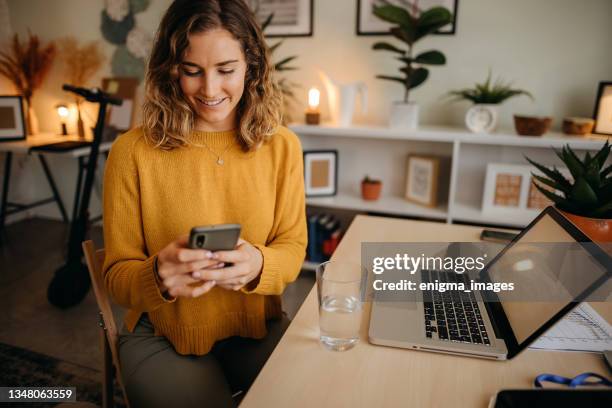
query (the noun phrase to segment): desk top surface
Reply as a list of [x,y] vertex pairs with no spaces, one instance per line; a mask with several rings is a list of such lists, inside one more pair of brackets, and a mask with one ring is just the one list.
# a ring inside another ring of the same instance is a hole
[[[81,139],[74,135],[65,136],[47,133],[42,133],[37,135],[29,136],[24,140],[0,142],[0,152],[9,152],[27,154],[30,148],[41,145],[69,141],[80,141]],[[89,154],[91,148],[87,147],[79,148],[62,152],[45,152],[45,154],[57,154],[68,155],[72,157],[79,157]],[[110,150],[112,142],[101,142],[99,149],[100,152],[104,152]],[[88,141],[92,139],[84,139]]]
[[[536,375],[546,372],[570,377],[588,371],[609,374],[600,354],[588,353],[527,350],[510,361],[493,361],[378,346],[367,343],[367,333],[369,324],[370,304],[365,304],[359,344],[348,352],[330,352],[319,345],[318,312],[316,288],[313,288],[281,340],[242,402],[241,407],[279,407],[283,406],[304,407],[370,407],[374,406],[431,407],[447,406],[468,407],[486,407],[491,396],[501,389],[518,388],[532,388],[532,382]],[[359,263],[361,241],[400,242],[479,241],[480,227],[463,226],[364,216],[357,216],[331,259]],[[592,304],[608,321],[612,321],[612,305],[608,303]]]

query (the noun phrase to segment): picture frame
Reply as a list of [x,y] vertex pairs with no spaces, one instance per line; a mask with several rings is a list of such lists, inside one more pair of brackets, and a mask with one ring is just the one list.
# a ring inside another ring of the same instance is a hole
[[19,95],[0,95],[0,142],[7,141],[25,140],[27,135],[23,105],[23,97]]
[[[357,0],[356,36],[376,36],[391,35],[388,30],[392,25],[379,19],[372,14],[372,6],[382,0]],[[443,6],[449,9],[453,16],[453,22],[448,26],[439,30],[434,34],[445,35],[454,35],[456,32],[456,28],[458,4],[458,0],[420,0],[418,6],[422,9],[427,9],[436,6]],[[392,4],[400,5],[404,6],[407,2],[409,3],[413,0],[387,0]]]
[[[548,206],[554,204],[535,187],[532,182],[534,178],[532,174],[543,175],[540,171],[529,165],[523,165],[499,163],[489,163],[487,165],[482,204],[482,212],[489,215],[531,217],[535,216]],[[565,177],[571,180],[571,175],[567,168],[557,168]],[[551,190],[550,188],[539,183],[539,185]]]
[[107,118],[107,126],[111,127],[116,130],[122,132],[129,130],[133,124],[134,109],[137,89],[139,85],[139,79],[134,77],[115,77],[111,78],[102,78],[102,90],[111,95],[122,99],[122,106],[110,106]]
[[314,0],[248,0],[249,5],[255,14],[257,19],[260,23],[265,21],[271,13],[275,13],[274,17],[264,33],[265,37],[311,37],[313,33]]
[[406,174],[406,181],[405,200],[421,205],[433,208],[437,207],[448,199],[448,189],[450,177],[450,157],[410,154],[407,159]]
[[593,133],[603,135],[612,136],[612,82],[602,81],[599,84],[593,117],[595,124],[593,129]]
[[306,197],[318,197],[333,196],[337,194],[338,166],[338,150],[307,150],[303,152],[304,164],[305,190]]

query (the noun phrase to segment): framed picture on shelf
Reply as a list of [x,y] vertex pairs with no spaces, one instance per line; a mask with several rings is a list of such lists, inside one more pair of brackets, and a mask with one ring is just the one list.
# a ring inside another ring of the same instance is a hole
[[612,135],[612,82],[601,82],[600,81],[595,105],[595,109],[593,117],[595,121],[593,133],[607,135]]
[[304,152],[305,193],[307,197],[335,196],[337,192],[337,184],[338,154],[337,150],[313,150]]
[[409,201],[429,207],[436,207],[446,200],[450,175],[450,158],[433,156],[419,155],[409,155],[407,161],[406,188],[405,198]]
[[23,109],[23,105],[22,96],[14,95],[0,95],[0,141],[24,140],[27,134]]
[[116,78],[104,78],[102,81],[102,90],[112,95],[122,99],[123,101],[121,106],[110,106],[106,124],[119,131],[126,131],[132,127],[134,108],[137,88],[139,84],[139,79],[130,77],[118,77]]
[[258,21],[262,24],[270,15],[274,13],[272,20],[265,31],[265,37],[308,37],[313,35],[313,0],[248,0],[249,5],[254,12]]
[[[524,165],[493,163],[489,163],[487,166],[482,205],[482,209],[484,213],[500,215],[533,217],[553,203],[538,190],[533,184],[534,178],[532,173],[541,175],[540,171],[529,165]],[[567,168],[557,168],[565,177],[571,180],[571,176]],[[549,187],[535,181],[546,189],[552,191]]]
[[356,32],[358,36],[390,35],[389,31],[392,25],[391,24],[381,20],[372,13],[373,6],[387,2],[396,5],[406,7],[418,7],[418,10],[425,10],[437,6],[442,6],[448,9],[452,13],[453,19],[452,23],[439,30],[436,34],[442,34],[451,35],[455,34],[456,28],[456,20],[458,5],[458,0],[370,0],[357,0],[357,19]]

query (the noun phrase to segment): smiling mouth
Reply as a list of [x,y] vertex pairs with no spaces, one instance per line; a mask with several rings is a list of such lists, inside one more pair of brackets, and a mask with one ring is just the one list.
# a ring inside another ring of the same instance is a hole
[[215,107],[221,104],[227,98],[223,98],[207,100],[199,98],[195,98],[200,104],[205,106],[208,107]]

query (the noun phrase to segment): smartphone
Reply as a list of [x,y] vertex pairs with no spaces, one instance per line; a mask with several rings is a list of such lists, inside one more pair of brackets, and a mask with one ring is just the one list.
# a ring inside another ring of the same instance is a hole
[[501,243],[508,243],[518,235],[516,234],[506,232],[484,229],[481,234],[480,239],[484,241],[496,242]]
[[218,224],[220,225],[199,226],[191,228],[188,244],[191,249],[205,249],[210,251],[229,250],[233,250],[237,244],[241,230],[241,224]]

